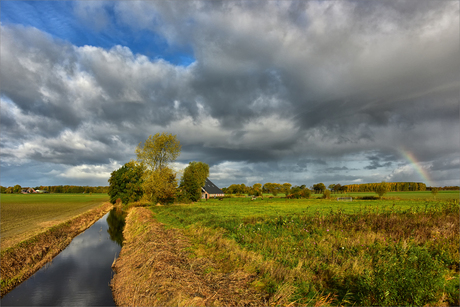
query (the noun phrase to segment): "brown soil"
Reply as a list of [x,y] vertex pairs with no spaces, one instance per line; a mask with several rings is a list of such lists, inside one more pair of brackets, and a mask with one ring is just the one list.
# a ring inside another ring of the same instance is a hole
[[46,230],[28,239],[18,243],[13,246],[1,251],[1,263],[0,267],[1,273],[1,298],[23,281],[29,277],[50,261],[71,242],[73,238],[88,228],[109,211],[114,206],[109,203],[104,203],[103,205],[79,215],[67,221]]
[[167,229],[153,218],[153,214],[149,209],[137,207],[131,209],[126,221],[124,232],[124,244],[119,257],[114,266],[116,273],[112,281],[112,289],[115,302],[118,306],[234,306],[252,305],[261,306],[268,303],[262,294],[258,293],[251,285],[257,276],[241,270],[223,271],[219,264],[208,257],[198,257],[192,253],[190,240],[178,229]]

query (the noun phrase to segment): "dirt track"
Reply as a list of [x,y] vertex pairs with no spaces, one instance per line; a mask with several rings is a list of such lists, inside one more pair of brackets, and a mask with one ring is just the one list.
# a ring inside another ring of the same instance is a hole
[[124,232],[124,245],[115,266],[116,274],[112,281],[112,288],[115,301],[118,306],[220,306],[267,305],[261,294],[257,293],[250,285],[254,281],[255,276],[240,270],[224,273],[219,268],[217,264],[207,257],[194,257],[189,249],[191,245],[188,239],[179,230],[171,229],[166,229],[154,219],[151,211],[145,208],[132,208],[128,216]]

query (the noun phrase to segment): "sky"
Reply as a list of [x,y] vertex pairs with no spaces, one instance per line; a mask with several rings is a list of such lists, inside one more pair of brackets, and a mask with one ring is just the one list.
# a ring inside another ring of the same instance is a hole
[[153,134],[164,132],[176,135],[182,146],[181,155],[172,166],[180,173],[191,161],[202,161],[210,166],[210,178],[219,188],[242,182],[247,185],[270,182],[312,185],[321,182],[327,185],[402,181],[423,182],[430,186],[460,185],[460,49],[459,1],[157,1],[2,1],[0,5],[0,184],[4,186],[75,185],[106,186],[111,173],[135,157],[135,147]]

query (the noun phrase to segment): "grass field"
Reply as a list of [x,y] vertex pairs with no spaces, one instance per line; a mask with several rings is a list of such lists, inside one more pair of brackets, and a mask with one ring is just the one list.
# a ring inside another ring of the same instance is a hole
[[[383,200],[360,200],[349,202],[322,199],[292,200],[277,198],[252,201],[248,198],[227,198],[221,201],[212,199],[194,204],[157,207],[152,207],[157,219],[170,227],[183,229],[195,241],[195,250],[221,261],[226,267],[245,268],[259,277],[253,286],[270,296],[272,301],[282,305],[292,303],[298,304],[393,305],[458,305],[459,275],[459,210],[458,191],[439,193],[435,199],[430,192],[410,192],[388,193]],[[263,260],[255,262],[244,256],[239,257],[238,248],[259,254]],[[216,238],[220,236],[235,243],[237,248],[224,247]],[[376,193],[352,193],[353,197],[372,196]]]
[[[460,199],[460,191],[439,191],[435,197],[430,191],[406,191],[404,192],[389,192],[384,195],[382,199],[393,200],[413,199],[416,200],[431,200],[454,199]],[[373,192],[349,192],[351,193],[339,194],[331,194],[331,198],[344,197],[356,197],[373,196],[377,196],[377,194]],[[323,194],[311,194],[311,198],[321,198]],[[265,197],[273,196],[270,194],[264,194],[264,198]],[[278,197],[284,197],[286,194],[279,194]]]
[[3,249],[31,236],[35,233],[69,219],[73,217],[97,206],[108,200],[108,194],[5,194],[1,194],[0,220],[1,226],[1,248]]

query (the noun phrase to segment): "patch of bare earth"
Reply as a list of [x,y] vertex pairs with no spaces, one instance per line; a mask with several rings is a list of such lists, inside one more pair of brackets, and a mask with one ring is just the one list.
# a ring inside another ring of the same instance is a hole
[[121,253],[114,266],[116,273],[111,283],[115,303],[120,306],[228,306],[267,305],[265,297],[250,286],[257,276],[241,270],[235,270],[228,272],[221,270],[218,263],[207,257],[195,257],[190,250],[191,244],[189,240],[179,229],[167,229],[153,218],[153,214],[149,209],[137,207],[130,210],[124,231],[124,243]]
[[28,278],[57,255],[70,244],[73,238],[88,228],[113,208],[113,204],[108,203],[103,204],[103,205],[79,215],[67,221],[54,226],[23,241],[1,251],[1,263],[0,267],[1,277],[1,298],[23,281]]

